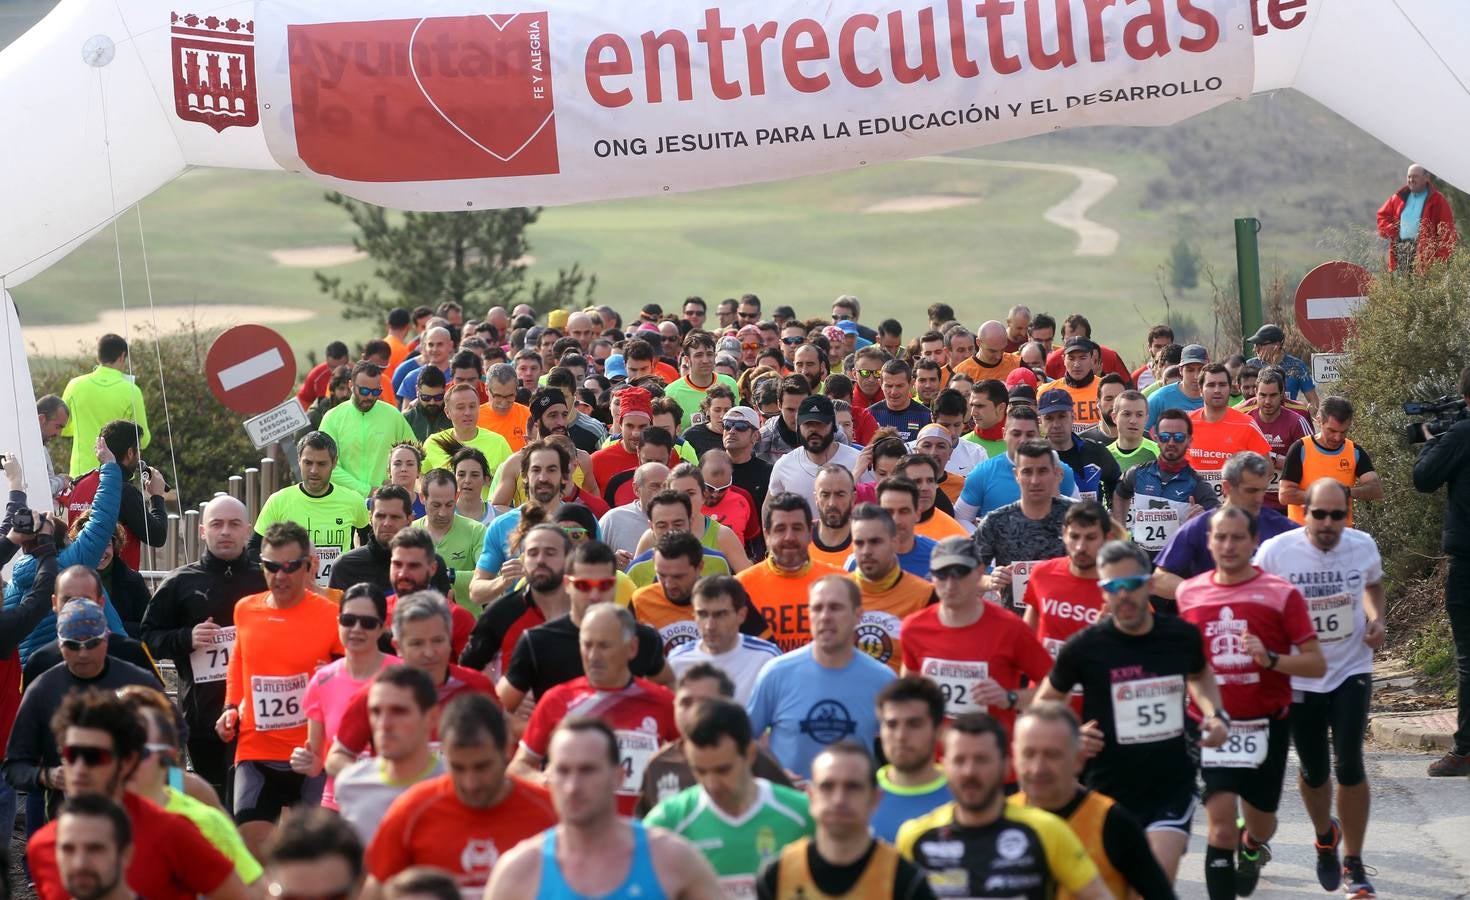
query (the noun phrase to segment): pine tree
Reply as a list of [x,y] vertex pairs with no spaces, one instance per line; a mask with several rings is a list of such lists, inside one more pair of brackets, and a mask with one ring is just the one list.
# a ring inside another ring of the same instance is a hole
[[1201,259],[1199,253],[1182,237],[1173,245],[1167,265],[1171,287],[1178,293],[1197,287],[1199,282],[1200,265]]

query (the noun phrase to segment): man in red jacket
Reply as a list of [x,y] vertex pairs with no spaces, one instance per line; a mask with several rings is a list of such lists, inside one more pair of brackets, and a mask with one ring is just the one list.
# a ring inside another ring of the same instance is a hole
[[1389,197],[1377,214],[1378,234],[1389,241],[1388,268],[1392,273],[1412,258],[1415,270],[1421,270],[1435,260],[1448,259],[1457,244],[1458,238],[1451,207],[1444,195],[1433,187],[1430,174],[1422,165],[1410,165],[1407,174],[1407,184]]

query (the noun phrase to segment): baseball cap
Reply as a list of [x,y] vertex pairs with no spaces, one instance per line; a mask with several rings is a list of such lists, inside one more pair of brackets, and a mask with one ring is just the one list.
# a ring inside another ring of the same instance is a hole
[[626,378],[627,374],[625,359],[621,354],[612,354],[605,359],[604,364],[604,373],[606,377],[610,379],[621,378]]
[[796,315],[794,308],[788,305],[776,306],[772,313],[773,319],[795,319]]
[[57,617],[57,635],[60,640],[84,641],[104,636],[109,633],[106,618],[101,606],[89,599],[81,598],[70,600],[63,606]]
[[1025,384],[1018,384],[1011,387],[1008,396],[1008,404],[1018,404],[1035,407],[1036,402],[1036,393],[1034,388]]
[[752,427],[758,429],[760,428],[760,417],[754,409],[746,406],[736,406],[727,411],[722,419],[722,423],[738,421],[744,421]]
[[661,306],[655,303],[648,303],[643,306],[641,310],[641,317],[651,320],[658,320],[663,314]]
[[738,373],[741,365],[739,357],[733,353],[723,352],[717,355],[715,366],[718,368],[722,366],[735,369]]
[[797,424],[799,425],[809,421],[814,422],[835,423],[835,410],[831,399],[823,395],[811,395],[801,402],[797,414]]
[[1264,324],[1251,336],[1247,340],[1254,345],[1283,343],[1285,339],[1284,330],[1274,324]]
[[941,540],[931,549],[930,564],[930,572],[954,566],[962,566],[972,571],[984,565],[973,539],[968,536],[951,536]]
[[1065,390],[1058,388],[1054,388],[1044,392],[1040,397],[1037,410],[1038,414],[1043,415],[1056,412],[1069,411],[1073,410],[1073,401],[1071,395]]
[[1064,346],[1064,354],[1075,349],[1084,350],[1088,352],[1094,352],[1099,349],[1098,345],[1089,338],[1081,335],[1075,335],[1066,340]]
[[1196,344],[1192,344],[1183,348],[1180,361],[1180,366],[1191,364],[1198,364],[1202,365],[1208,363],[1208,351],[1202,345]]
[[525,347],[532,349],[539,349],[539,342],[541,335],[545,333],[546,329],[538,325],[529,328],[525,336],[524,341]]
[[730,354],[738,358],[742,352],[743,348],[740,339],[735,337],[724,337],[719,340],[716,349],[718,354]]
[[569,316],[568,310],[563,309],[553,309],[548,313],[547,322],[548,327],[560,330],[565,329]]
[[1034,391],[1038,384],[1038,380],[1035,372],[1025,366],[1020,366],[1007,374],[1004,382],[1007,388],[1014,388],[1018,386],[1026,386],[1032,389],[1034,398]]

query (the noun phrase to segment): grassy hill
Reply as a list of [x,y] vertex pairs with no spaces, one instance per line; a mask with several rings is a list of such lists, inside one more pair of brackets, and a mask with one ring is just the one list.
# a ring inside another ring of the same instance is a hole
[[[1085,312],[1102,339],[1132,349],[1146,326],[1164,316],[1155,276],[1180,236],[1198,248],[1223,281],[1234,271],[1233,218],[1260,217],[1263,268],[1295,278],[1314,264],[1339,254],[1342,237],[1371,229],[1375,207],[1400,183],[1406,160],[1319,105],[1291,91],[1224,106],[1169,129],[1079,129],[961,154],[983,160],[1055,163],[1097,169],[1117,177],[1117,186],[1086,215],[1120,235],[1115,254],[1077,257],[1077,234],[1043,220],[1042,213],[1079,186],[1073,175],[992,165],[968,166],[916,161],[734,189],[548,209],[531,234],[534,278],[576,261],[598,276],[598,299],[628,309],[654,299],[668,305],[691,293],[714,299],[747,291],[811,314],[824,313],[835,294],[854,293],[865,301],[865,319],[892,315],[917,326],[928,303],[945,299],[969,321],[999,315],[1013,302],[1056,313]],[[312,320],[280,327],[296,344],[312,348],[339,336],[364,339],[372,329],[362,322],[344,323],[315,288],[310,268],[285,268],[271,257],[273,251],[349,244],[352,234],[344,216],[321,200],[321,190],[303,178],[267,173],[200,169],[166,187],[141,205],[156,304],[254,304],[309,309]],[[14,291],[26,325],[85,321],[120,306],[116,256],[111,231],[103,233],[50,270]],[[120,225],[128,306],[147,305],[137,219],[129,212]],[[51,4],[40,0],[0,0],[0,44],[6,43]],[[1206,289],[1174,297],[1173,312],[1208,327],[1211,320]],[[866,212],[875,205],[929,197],[954,198],[949,208],[907,213]],[[352,280],[370,275],[371,264],[356,261],[331,270]]]

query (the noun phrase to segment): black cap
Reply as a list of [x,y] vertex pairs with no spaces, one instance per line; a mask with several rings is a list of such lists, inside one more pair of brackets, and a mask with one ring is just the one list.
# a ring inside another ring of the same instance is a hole
[[651,320],[656,320],[662,317],[663,313],[661,306],[655,303],[648,303],[643,306],[641,312],[643,318]]
[[782,305],[776,307],[773,311],[772,318],[787,318],[792,319],[796,318],[796,314],[792,306]]
[[1264,324],[1247,340],[1254,345],[1284,343],[1285,339],[1284,331],[1279,326],[1272,324]]
[[824,395],[811,395],[801,402],[797,414],[797,425],[810,421],[822,422],[830,424],[835,424],[835,409],[830,398]]
[[1034,407],[1036,404],[1036,390],[1027,384],[1018,384],[1010,388],[1008,398],[1008,403],[1020,403]]
[[1089,338],[1081,335],[1076,335],[1066,340],[1064,346],[1064,354],[1075,349],[1079,349],[1091,352],[1096,352],[1099,348],[1097,344]]

